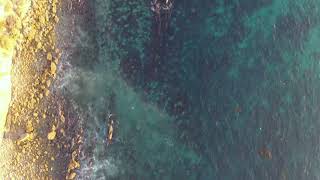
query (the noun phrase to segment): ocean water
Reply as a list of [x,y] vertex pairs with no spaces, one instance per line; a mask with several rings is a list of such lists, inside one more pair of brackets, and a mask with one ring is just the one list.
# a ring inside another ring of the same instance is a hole
[[[307,180],[320,179],[320,151],[319,146],[320,106],[320,0],[204,0],[198,1],[172,0],[173,4],[171,11],[159,15],[151,10],[151,1],[141,0],[97,0],[85,1],[79,0],[64,4],[62,11],[60,34],[65,43],[61,46],[65,51],[59,70],[60,77],[58,87],[82,115],[81,122],[84,128],[85,140],[82,149],[81,169],[79,171],[79,179],[115,179],[146,180],[153,179],[176,180],[180,179],[197,180],[258,180]],[[106,140],[107,125],[106,116],[111,113],[116,116],[113,142],[109,146]],[[63,28],[71,30],[71,35]]]

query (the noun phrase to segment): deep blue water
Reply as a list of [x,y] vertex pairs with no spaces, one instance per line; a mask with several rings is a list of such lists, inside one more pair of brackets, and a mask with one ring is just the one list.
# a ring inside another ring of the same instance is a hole
[[[97,179],[171,179],[236,180],[278,179],[283,180],[320,179],[319,138],[320,69],[319,59],[320,35],[320,1],[316,0],[243,0],[204,0],[200,1],[174,0],[170,13],[157,14],[151,10],[149,1],[94,0],[86,3],[87,11],[77,13],[80,17],[78,25],[85,33],[82,38],[88,43],[79,42],[77,53],[71,54],[67,60],[72,66],[72,70],[67,72],[65,91],[87,116],[82,120],[86,122],[86,146],[94,152],[89,156],[94,159],[94,167],[86,166],[87,160],[83,161],[82,176]],[[116,114],[115,142],[107,146],[102,142],[106,130],[104,118],[108,112]]]

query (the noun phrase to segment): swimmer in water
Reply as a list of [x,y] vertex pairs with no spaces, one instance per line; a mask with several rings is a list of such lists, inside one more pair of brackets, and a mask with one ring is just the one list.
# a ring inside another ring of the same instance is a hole
[[114,114],[109,114],[108,116],[108,120],[107,127],[108,125],[107,130],[107,143],[108,145],[112,143],[113,138],[114,126]]
[[151,12],[152,10],[155,14],[155,18],[159,25],[158,32],[160,35],[161,28],[163,25],[162,26],[162,21],[164,21],[164,29],[167,29],[169,18],[170,20],[173,4],[172,0],[152,0],[151,3]]

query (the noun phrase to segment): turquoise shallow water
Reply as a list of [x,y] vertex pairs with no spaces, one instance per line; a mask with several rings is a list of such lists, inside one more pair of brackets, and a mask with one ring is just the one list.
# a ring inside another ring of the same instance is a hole
[[[76,46],[78,50],[66,58],[71,68],[65,74],[61,88],[83,115],[83,120],[86,131],[86,142],[80,178],[107,179],[217,179],[235,180],[278,179],[283,180],[320,179],[319,142],[320,65],[319,61],[320,31],[320,0],[275,0],[245,1],[231,0],[174,1],[170,16],[158,16],[150,10],[150,2],[144,1],[95,0],[85,4],[88,11],[77,12],[80,17],[88,17],[79,21],[78,26],[82,33],[78,33],[80,40]],[[106,131],[104,116],[108,113],[116,114],[115,142],[108,146],[103,142]],[[267,157],[265,153],[270,153],[272,157]]]

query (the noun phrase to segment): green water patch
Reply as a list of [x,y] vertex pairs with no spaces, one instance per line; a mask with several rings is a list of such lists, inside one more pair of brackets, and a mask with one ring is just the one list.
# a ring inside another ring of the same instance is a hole
[[[315,156],[320,150],[312,144],[317,142],[316,130],[319,126],[317,119],[319,113],[317,109],[319,102],[319,65],[318,61],[319,27],[317,1],[309,1],[242,1],[189,2],[185,1],[176,1],[168,29],[161,36],[161,46],[149,47],[160,36],[152,30],[154,17],[147,2],[96,1],[96,41],[99,47],[98,56],[99,63],[95,68],[93,73],[84,74],[82,79],[93,82],[87,84],[95,91],[80,93],[77,97],[88,95],[81,104],[91,100],[95,101],[109,96],[110,92],[115,93],[116,111],[120,122],[116,137],[120,140],[108,149],[101,145],[101,151],[97,152],[97,157],[105,159],[111,156],[121,170],[114,178],[165,179],[277,179],[285,175],[290,179],[307,179],[316,174],[315,169],[320,166],[317,161],[306,163],[303,159]],[[263,147],[267,147],[272,153],[272,160],[267,160],[261,157],[258,152]],[[310,169],[309,175],[300,170],[306,167]],[[160,48],[154,56],[152,48]],[[158,62],[152,65],[151,61]]]

